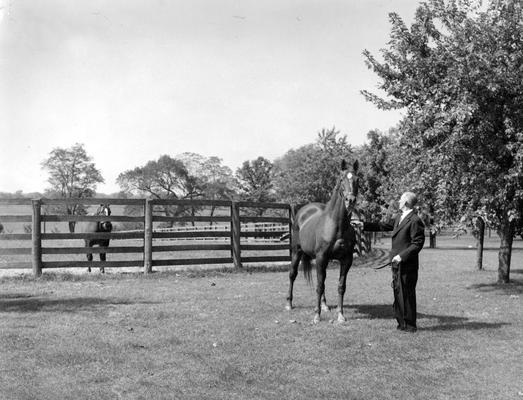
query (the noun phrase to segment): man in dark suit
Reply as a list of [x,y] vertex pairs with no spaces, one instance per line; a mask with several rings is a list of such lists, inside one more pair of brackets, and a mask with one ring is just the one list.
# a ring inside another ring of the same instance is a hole
[[398,323],[397,329],[409,332],[416,332],[417,328],[416,321],[416,286],[418,278],[419,260],[418,255],[424,244],[425,239],[423,222],[413,210],[414,205],[418,202],[415,194],[411,192],[404,192],[399,201],[399,207],[402,212],[391,221],[386,223],[363,223],[363,231],[392,231],[392,246],[390,256],[392,263],[394,302],[393,307],[395,317]]

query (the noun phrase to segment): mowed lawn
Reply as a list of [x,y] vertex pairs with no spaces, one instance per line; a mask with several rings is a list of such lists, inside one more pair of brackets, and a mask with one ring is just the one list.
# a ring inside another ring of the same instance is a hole
[[[520,250],[513,253],[512,284],[497,286],[497,252],[488,250],[485,255],[485,271],[475,271],[474,250],[437,250],[423,249],[418,289],[419,330],[415,335],[396,331],[391,308],[390,270],[374,271],[366,264],[351,268],[345,300],[347,323],[337,324],[335,312],[323,313],[320,325],[312,325],[314,288],[307,286],[301,273],[295,284],[295,310],[284,311],[288,281],[287,272],[255,272],[157,273],[147,277],[136,274],[49,275],[35,281],[29,278],[11,277],[0,279],[0,399],[523,399],[523,254]],[[327,300],[332,305],[336,303],[337,266],[328,269]]]

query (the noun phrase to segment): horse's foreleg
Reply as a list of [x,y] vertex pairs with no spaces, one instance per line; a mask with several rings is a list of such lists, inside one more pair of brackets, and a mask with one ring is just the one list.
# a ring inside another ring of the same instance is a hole
[[[100,260],[101,262],[105,262],[106,260],[106,253],[100,253]],[[100,267],[100,272],[103,273],[105,272],[103,266]]]
[[343,312],[343,308],[344,296],[346,289],[346,281],[347,275],[352,263],[352,258],[350,255],[348,258],[340,261],[340,272],[338,286],[338,308],[337,306],[338,319],[337,317],[338,322],[345,322],[346,320]]
[[[105,262],[106,260],[106,253],[100,253],[100,261]],[[108,242],[100,245],[100,247],[102,247],[107,248],[109,244]],[[104,268],[102,265],[100,268],[100,272],[103,273],[105,272]]]
[[[88,262],[92,262],[93,261],[93,257],[92,253],[88,253],[86,254]],[[91,247],[90,243],[86,241],[86,247],[90,248]],[[90,274],[91,270],[91,268],[92,267],[88,266],[87,270]]]
[[315,310],[315,314],[314,318],[313,323],[319,323],[321,319],[322,301],[324,299],[326,272],[326,268],[329,260],[325,258],[323,254],[322,255],[316,255],[317,284],[317,301]]
[[297,251],[292,254],[292,260],[289,269],[289,287],[288,291],[286,309],[290,310],[294,307],[292,306],[293,294],[293,285],[298,273],[298,268],[303,252],[300,250]]

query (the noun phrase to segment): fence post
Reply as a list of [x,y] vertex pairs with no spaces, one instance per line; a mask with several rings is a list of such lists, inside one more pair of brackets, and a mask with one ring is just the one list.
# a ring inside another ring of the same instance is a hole
[[239,204],[236,202],[231,202],[231,245],[233,262],[235,268],[242,268],[241,259],[240,234],[241,228],[240,221]]
[[41,226],[41,200],[32,200],[32,229],[31,233],[32,241],[32,267],[34,276],[37,277],[41,276],[42,272],[42,259]]
[[153,207],[151,199],[146,199],[145,203],[144,214],[144,274],[152,273],[152,250],[153,216]]

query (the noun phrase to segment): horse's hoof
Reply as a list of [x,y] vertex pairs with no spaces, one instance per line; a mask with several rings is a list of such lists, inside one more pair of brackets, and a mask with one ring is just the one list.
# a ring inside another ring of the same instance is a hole
[[326,312],[330,312],[330,307],[326,304],[322,304],[321,307],[322,311]]
[[338,316],[337,321],[338,323],[342,323],[346,322],[346,319],[342,313],[339,313]]
[[320,321],[321,319],[319,314],[317,314],[314,316],[313,323],[313,324],[317,324],[321,322]]

